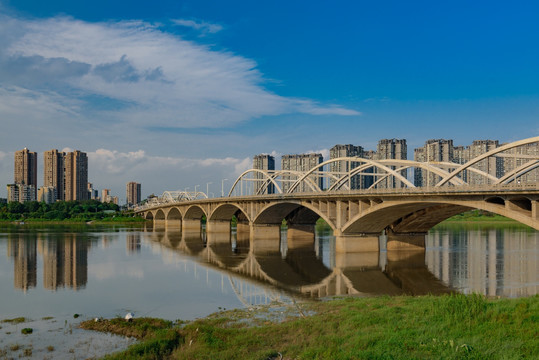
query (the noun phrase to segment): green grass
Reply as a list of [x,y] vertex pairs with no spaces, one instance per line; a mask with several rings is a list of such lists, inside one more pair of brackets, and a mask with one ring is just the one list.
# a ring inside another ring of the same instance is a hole
[[106,359],[161,359],[169,356],[174,349],[178,347],[182,338],[178,328],[173,326],[173,322],[165,320],[150,318],[136,318],[129,322],[121,318],[113,318],[115,319],[97,321],[93,320],[85,321],[80,324],[81,328],[111,333],[130,337],[134,337],[142,341],[131,346],[124,352],[112,354],[106,357]]
[[9,323],[16,324],[23,323],[27,321],[27,319],[23,317],[17,317],[19,318],[8,319],[0,320],[0,323]]
[[437,358],[451,359],[520,358],[539,358],[539,297],[516,300],[487,300],[480,296],[448,295],[449,296],[360,298],[354,298],[310,305],[317,315],[281,323],[253,328],[231,326],[226,321],[202,320],[186,326],[182,333],[185,337],[184,345],[173,353],[176,359],[263,359],[277,351],[290,359],[347,359],[366,358],[383,359]]
[[[121,332],[126,328],[135,328],[141,335],[141,342],[130,347],[126,352],[112,355],[112,359],[129,358],[155,359],[160,358],[187,359],[265,359],[282,354],[285,359],[501,359],[539,359],[539,296],[520,299],[487,299],[483,296],[454,294],[445,296],[405,297],[347,298],[324,302],[301,303],[304,312],[315,314],[307,317],[289,317],[282,323],[244,321],[254,316],[251,311],[225,311],[187,324],[181,328],[166,321],[152,328],[149,324],[156,319],[136,319],[142,322],[127,323],[119,318],[116,330]],[[103,321],[102,330],[109,331]]]

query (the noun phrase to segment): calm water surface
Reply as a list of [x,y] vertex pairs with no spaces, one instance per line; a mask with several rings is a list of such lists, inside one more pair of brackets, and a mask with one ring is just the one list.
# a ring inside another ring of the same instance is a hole
[[529,296],[539,293],[539,232],[520,227],[495,229],[486,227],[439,227],[428,234],[426,252],[407,253],[335,254],[334,240],[328,231],[317,231],[314,241],[295,242],[294,247],[287,246],[287,234],[283,232],[279,248],[257,253],[250,251],[248,243],[234,232],[215,242],[208,241],[205,236],[182,234],[178,232],[119,226],[35,227],[12,226],[0,228],[0,320],[21,316],[32,318],[71,316],[76,313],[91,317],[111,317],[131,311],[137,315],[187,320],[205,316],[221,309],[242,308],[274,302],[290,302],[300,298],[313,298],[339,294],[411,294],[442,293],[454,290],[466,293],[474,292],[492,296],[513,297]]

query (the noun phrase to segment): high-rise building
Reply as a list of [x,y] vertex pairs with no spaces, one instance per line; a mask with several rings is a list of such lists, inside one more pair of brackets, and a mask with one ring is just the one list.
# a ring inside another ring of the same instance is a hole
[[98,190],[93,188],[93,184],[92,183],[88,183],[87,185],[88,197],[89,200],[99,200],[99,194]]
[[139,204],[141,201],[141,184],[136,182],[128,182],[126,186],[126,202],[128,206],[133,205]]
[[[342,145],[343,144],[338,144],[330,149],[330,159],[335,159],[345,157],[359,157],[364,158],[365,153],[363,147],[350,144]],[[361,163],[356,161],[341,160],[341,161],[330,162],[330,171],[340,178],[346,175],[351,170],[361,165]],[[369,179],[372,185],[372,176],[366,177],[359,174],[350,178],[349,185],[349,189],[359,189],[367,187]],[[330,188],[334,184],[336,180],[330,177]]]
[[[275,157],[268,154],[260,154],[253,157],[253,169],[271,171],[275,170]],[[264,184],[267,179],[263,174],[259,173],[255,173],[253,178],[257,179],[254,183],[254,193],[257,194],[260,192],[260,194],[271,194],[275,193],[275,186],[270,182],[264,190],[259,190],[264,187]]]
[[[405,139],[383,139],[378,142],[376,156],[376,160],[385,160],[389,159],[406,160],[407,158],[407,145]],[[401,181],[397,181],[393,176],[390,176],[385,179],[381,180],[376,186],[378,188],[390,188],[403,187],[404,185]],[[405,169],[399,173],[404,177],[407,178],[407,173]],[[396,166],[390,166],[390,168],[394,170]]]
[[65,172],[65,201],[78,200],[88,200],[88,193],[87,189],[88,177],[88,161],[86,153],[76,150],[76,151],[65,154],[64,162]]
[[44,152],[44,178],[43,187],[54,187],[56,190],[56,198],[60,200],[64,200],[65,196],[64,195],[64,158],[65,154],[62,152],[60,152],[56,149],[55,149]]
[[[504,173],[507,174],[535,159],[535,160],[539,159],[539,142],[537,142],[517,147],[506,151],[503,153]],[[539,183],[539,168],[536,168],[517,177],[515,181],[516,184],[535,184]]]
[[112,202],[111,190],[109,189],[102,189],[102,191],[101,202],[106,203]]
[[[309,154],[283,155],[281,159],[281,170],[289,170],[293,172],[298,172],[303,173],[312,169],[323,162],[323,156],[319,153],[313,153]],[[298,174],[291,173],[282,176],[282,188],[283,192],[287,192],[296,180],[298,180]],[[319,175],[316,170],[315,172],[307,178],[321,189],[323,189],[323,176]],[[304,182],[294,191],[305,192],[312,191],[311,187]]]
[[26,147],[22,150],[15,152],[14,161],[14,183],[26,185],[33,186],[33,199],[35,200],[37,193],[36,188],[37,190],[37,153],[29,151]]
[[[439,139],[432,139],[427,140],[423,148],[414,149],[414,160],[421,162],[453,162],[453,153],[454,149],[453,144],[453,140]],[[441,180],[440,176],[432,173],[428,173],[420,168],[414,168],[414,182],[415,186],[434,186]]]
[[[491,156],[476,163],[472,167],[494,177],[499,178],[503,176],[504,169],[503,168],[504,163],[502,157]],[[475,158],[500,146],[498,140],[474,140],[472,144],[468,148],[468,161]],[[485,176],[468,170],[466,177],[467,183],[470,185],[482,185],[490,183],[489,179]]]

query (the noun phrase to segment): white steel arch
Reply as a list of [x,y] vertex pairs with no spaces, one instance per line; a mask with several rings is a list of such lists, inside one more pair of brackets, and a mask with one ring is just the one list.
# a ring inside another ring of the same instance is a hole
[[534,137],[522,140],[513,142],[496,148],[477,157],[467,162],[459,167],[454,171],[442,178],[435,186],[441,186],[445,184],[450,180],[455,177],[464,170],[468,170],[471,166],[489,157],[500,153],[520,146],[529,144],[539,142],[539,137]]

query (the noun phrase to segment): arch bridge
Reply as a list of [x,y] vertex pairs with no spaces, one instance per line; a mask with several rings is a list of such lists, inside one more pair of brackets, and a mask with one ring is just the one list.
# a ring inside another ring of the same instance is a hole
[[[317,220],[321,218],[331,227],[336,238],[336,251],[341,252],[379,251],[379,235],[384,232],[388,235],[387,250],[424,248],[424,236],[429,229],[451,216],[473,209],[479,209],[511,218],[539,231],[539,185],[537,181],[521,182],[527,174],[536,174],[539,169],[539,151],[534,154],[522,151],[522,147],[539,143],[539,136],[500,146],[463,164],[436,162],[425,163],[403,160],[373,160],[358,158],[342,158],[329,160],[305,172],[267,171],[252,169],[241,174],[235,182],[227,197],[209,198],[204,193],[186,194],[169,192],[135,209],[136,213],[153,222],[155,226],[175,227],[184,232],[196,233],[201,231],[201,222],[206,219],[206,232],[230,232],[231,218],[237,219],[237,229],[248,234],[253,247],[272,249],[279,238],[282,222],[286,221],[289,231],[307,235],[313,232]],[[514,167],[498,177],[479,164],[492,164],[492,160],[512,156]],[[419,169],[428,179],[433,179],[432,186],[415,187],[405,174],[409,168]],[[323,171],[326,166],[338,161],[347,163],[349,171],[341,172]],[[367,188],[353,189],[353,182],[362,176],[372,178]],[[479,185],[468,185],[467,180],[471,175],[482,180]],[[321,177],[328,183],[327,190],[321,187]],[[252,186],[243,185],[250,180]]]

